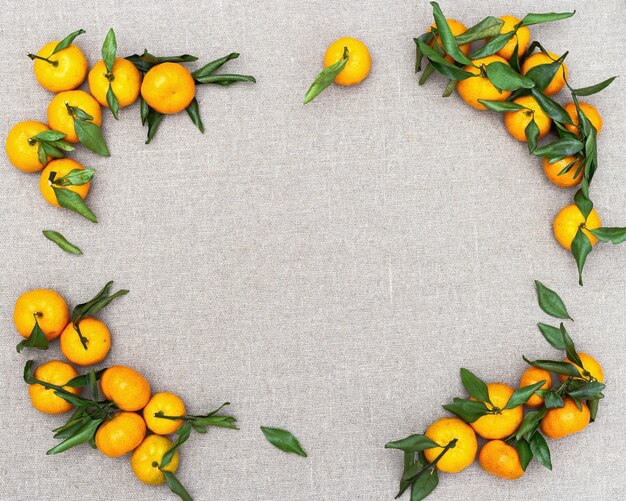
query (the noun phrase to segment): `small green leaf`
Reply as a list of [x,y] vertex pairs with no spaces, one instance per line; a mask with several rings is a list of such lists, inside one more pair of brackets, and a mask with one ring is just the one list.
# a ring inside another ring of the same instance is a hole
[[97,429],[103,421],[103,419],[91,419],[74,433],[74,434],[68,437],[59,444],[46,452],[47,455],[52,455],[60,453],[74,447],[90,441],[95,435]]
[[470,56],[471,59],[478,59],[489,56],[494,54],[503,48],[514,35],[515,37],[515,31],[495,35],[493,38],[484,45],[472,53]]
[[163,120],[165,115],[156,111],[150,107],[146,120],[148,126],[148,130],[147,139],[145,144],[149,144],[154,137],[160,125]]
[[228,86],[234,84],[232,83],[241,82],[256,83],[256,79],[252,76],[248,75],[230,74],[215,74],[202,77],[195,78],[195,81],[199,84],[215,84],[224,86]]
[[424,55],[420,48],[419,43],[421,41],[424,43],[428,44],[434,39],[434,35],[432,32],[428,32],[423,34],[419,37],[413,39],[415,43],[416,47],[416,52],[415,73],[421,72],[422,68],[422,60]]
[[28,338],[20,342],[16,347],[17,352],[19,353],[25,348],[36,348],[42,350],[48,350],[48,341],[44,333],[39,326],[37,317],[37,313],[33,314],[35,322],[32,331]]
[[514,91],[522,88],[527,89],[533,88],[535,84],[533,80],[525,76],[520,75],[507,64],[500,62],[494,62],[484,67],[488,78],[497,89],[502,90]]
[[419,452],[430,448],[439,447],[439,445],[424,435],[418,434],[413,434],[403,439],[395,441],[389,442],[385,445],[385,448],[402,450],[406,452]]
[[610,85],[617,77],[615,76],[596,84],[591,86],[580,88],[575,89],[571,89],[572,94],[583,97],[592,95],[597,93],[601,91]]
[[54,158],[64,158],[64,153],[59,149],[54,146],[53,143],[45,142],[39,142],[39,147],[44,150],[45,155]]
[[50,144],[59,149],[66,152],[70,152],[75,150],[75,147],[68,142],[62,139],[51,142]]
[[551,390],[546,393],[544,400],[544,404],[547,409],[560,408],[564,407],[564,402],[561,396],[556,392]]
[[573,240],[571,246],[571,252],[574,257],[577,264],[579,279],[579,285],[583,286],[583,270],[587,257],[592,250],[592,246],[589,239],[582,229],[579,227]]
[[45,166],[47,164],[48,158],[46,151],[43,145],[46,143],[40,142],[39,141],[38,148],[38,159],[40,163],[41,164]]
[[139,97],[140,101],[140,114],[141,122],[142,126],[145,125],[148,115],[150,108],[146,101],[144,100],[142,96]]
[[520,425],[516,431],[514,435],[517,440],[521,440],[526,434],[530,433],[534,433],[543,418],[546,415],[547,411],[545,408],[537,411],[532,411],[526,414]]
[[[472,77],[476,77],[476,75],[466,71],[449,62],[440,54],[421,40],[419,40],[418,43],[419,47],[422,52],[428,59],[433,68],[438,72],[450,79],[457,80],[463,80]],[[419,83],[423,83],[421,79]]]
[[104,139],[100,128],[92,122],[75,118],[74,121],[74,127],[80,143],[88,149],[104,157],[109,157],[110,153]]
[[57,186],[78,186],[86,184],[91,181],[91,180],[95,174],[95,169],[72,169],[70,172],[61,178],[58,178],[53,181],[53,184]]
[[543,360],[537,360],[531,361],[523,357],[523,358],[528,364],[533,366],[547,371],[556,373],[562,375],[581,378],[580,373],[576,367],[570,363],[561,361]]
[[596,420],[600,399],[591,399],[586,402],[590,411],[590,421],[593,422]]
[[530,439],[529,443],[531,451],[533,455],[537,460],[541,464],[551,471],[552,467],[549,447],[545,439],[541,433],[534,433]]
[[523,438],[516,442],[515,446],[517,450],[521,465],[522,469],[525,471],[533,456],[529,443]]
[[61,132],[53,130],[45,130],[35,135],[32,139],[39,141],[52,142],[57,141],[63,139],[66,135]]
[[[88,373],[81,375],[75,377],[66,383],[64,386],[75,388],[80,388],[87,387],[90,383],[92,376]],[[106,367],[95,372],[94,376],[96,380],[100,380],[101,377],[106,370]]]
[[266,439],[273,445],[284,452],[293,453],[303,457],[307,457],[306,453],[302,448],[296,437],[290,432],[284,429],[267,427],[261,426],[261,429]]
[[542,323],[538,324],[539,329],[546,340],[556,349],[565,350],[565,344],[562,333],[561,329]]
[[483,381],[470,371],[461,367],[460,371],[462,383],[464,387],[470,396],[481,402],[491,403],[487,385]]
[[523,106],[513,102],[507,101],[492,101],[480,99],[478,101],[490,110],[498,112],[512,112],[527,109],[527,108]]
[[72,33],[67,36],[57,44],[52,52],[49,57],[53,55],[70,46],[76,37],[82,34],[86,33],[86,30],[80,29]]
[[554,291],[546,287],[540,282],[536,280],[535,283],[537,292],[538,302],[539,305],[542,310],[549,315],[558,318],[567,319],[571,319],[571,317],[567,311],[565,305],[559,295]]
[[510,60],[509,58],[509,63],[510,65],[516,72],[521,73],[521,70],[519,58],[519,44],[517,38],[516,39],[516,43],[512,54]]
[[115,119],[118,120],[119,118],[119,102],[112,88],[112,82],[109,82],[109,85],[106,96],[107,103]]
[[80,120],[86,121],[93,120],[93,117],[80,108],[72,106],[67,103],[66,102],[66,107],[69,115],[74,116]]
[[186,501],[193,501],[193,499],[173,473],[169,471],[162,471],[167,485],[172,493],[176,494],[181,500]]
[[503,19],[496,18],[492,16],[489,16],[484,19],[464,32],[456,36],[455,38],[458,45],[462,45],[476,41],[498,36],[504,23]]
[[550,63],[535,66],[528,71],[525,76],[533,80],[536,88],[542,91],[548,86],[561,66],[561,61]]
[[126,57],[126,59],[132,62],[136,66],[138,70],[144,73],[148,71],[154,66],[161,63],[166,62],[186,63],[195,61],[199,58],[188,54],[184,54],[179,56],[167,56],[159,57],[151,54],[144,50],[144,53],[140,55],[136,54]]
[[481,417],[490,413],[489,409],[484,403],[479,401],[456,398],[454,398],[453,403],[441,406],[446,410],[454,414],[467,423],[471,423],[477,420]]
[[543,111],[555,121],[561,123],[571,125],[573,124],[572,120],[567,111],[559,104],[537,89],[531,89],[531,93]]
[[61,233],[51,230],[43,230],[43,235],[48,239],[53,242],[57,245],[63,250],[68,253],[76,255],[81,255],[82,251],[76,246],[69,242]]
[[195,97],[194,98],[186,109],[186,111],[193,123],[194,123],[201,133],[204,133],[204,126],[200,114],[198,103]]
[[521,22],[521,26],[529,26],[537,24],[551,22],[560,20],[568,18],[573,16],[576,11],[571,12],[555,13],[545,13],[537,14],[529,13],[523,18]]
[[343,57],[335,63],[327,67],[321,72],[319,74],[305,95],[304,103],[305,105],[311,101],[325,89],[332,84],[334,80],[344,68],[349,58],[349,52],[347,47],[344,47]]
[[549,144],[538,148],[534,151],[534,155],[549,158],[564,157],[578,153],[584,148],[584,144],[576,139],[564,138],[566,139],[559,139]]
[[528,401],[530,397],[546,383],[546,380],[541,380],[543,381],[517,389],[511,396],[508,401],[503,410],[512,409],[524,404]]
[[577,352],[573,341],[569,335],[563,323],[560,323],[560,329],[565,345],[566,353],[568,360],[582,368],[583,364]]
[[611,242],[614,244],[620,244],[626,241],[626,227],[603,227],[595,229],[587,230],[601,241],[606,242]]
[[177,434],[177,439],[172,446],[163,456],[160,463],[159,467],[160,469],[164,468],[169,465],[174,456],[176,452],[188,439],[191,433],[192,427],[190,423],[184,423],[178,431]]
[[235,52],[233,52],[224,57],[215,60],[208,63],[204,66],[192,72],[192,76],[194,79],[203,77],[211,75],[213,73],[227,62],[234,59],[238,58],[240,54]]
[[434,2],[430,2],[433,8],[433,14],[437,30],[443,46],[447,54],[451,56],[456,61],[464,65],[474,66],[472,62],[460,49],[456,40],[438,3],[433,1]]
[[68,189],[52,186],[53,189],[58,202],[60,206],[73,211],[84,217],[88,220],[94,223],[97,223],[97,219],[95,215],[78,194]]
[[117,298],[128,294],[129,290],[123,289],[119,290],[113,294],[109,294],[113,282],[109,281],[95,297],[84,303],[77,305],[72,312],[71,321],[75,326],[79,325],[81,320],[87,317],[93,317]]
[[413,483],[411,487],[411,492],[410,501],[421,501],[431,494],[438,485],[438,471],[433,467],[432,469],[419,476]]
[[575,203],[581,212],[586,222],[587,219],[590,213],[593,208],[593,203],[584,193],[582,189],[579,189],[575,195],[574,199]]
[[109,74],[113,72],[113,68],[117,50],[117,46],[116,37],[113,28],[110,28],[106,36],[101,50],[102,54],[103,61],[107,70]]
[[536,150],[540,132],[539,128],[535,121],[534,118],[530,120],[525,129],[525,134],[527,141],[527,146],[530,154],[533,154]]
[[605,384],[595,381],[590,381],[588,382],[583,382],[572,389],[568,389],[567,393],[570,397],[577,398],[583,400],[593,399],[602,393],[606,386]]

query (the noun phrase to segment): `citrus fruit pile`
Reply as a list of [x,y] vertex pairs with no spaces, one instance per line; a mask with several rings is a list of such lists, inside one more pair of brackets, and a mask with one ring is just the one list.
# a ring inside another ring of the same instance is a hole
[[[504,479],[516,479],[523,476],[530,462],[534,459],[548,469],[552,469],[550,450],[546,438],[557,439],[579,432],[596,419],[599,405],[605,385],[602,367],[591,355],[577,351],[563,323],[558,327],[542,323],[537,326],[551,346],[566,353],[563,360],[525,360],[530,366],[521,375],[517,389],[501,382],[486,383],[467,369],[461,368],[461,380],[470,398],[454,398],[452,403],[442,407],[456,416],[442,418],[431,424],[423,434],[414,434],[400,440],[387,443],[386,448],[398,449],[404,452],[404,467],[398,497],[411,488],[411,501],[418,501],[428,496],[438,485],[438,472],[457,473],[471,465],[477,457],[480,465],[486,472]],[[539,306],[547,314],[564,320],[570,318],[562,299],[552,290],[536,281]]]
[[[72,210],[92,222],[97,223],[96,215],[85,203],[95,171],[65,156],[74,150],[77,143],[101,156],[108,157],[110,153],[102,133],[102,107],[108,108],[117,120],[121,109],[133,105],[139,98],[141,123],[148,126],[147,144],[153,139],[164,116],[185,111],[199,130],[204,132],[196,95],[196,84],[211,84],[227,86],[237,82],[255,82],[254,76],[216,73],[225,63],[238,57],[239,53],[233,53],[209,63],[191,72],[181,63],[197,61],[197,57],[189,55],[158,57],[146,52],[123,58],[117,57],[117,42],[113,29],[109,30],[102,47],[102,58],[91,69],[82,51],[73,41],[86,31],[81,29],[70,34],[62,40],[47,43],[35,54],[27,54],[34,62],[35,77],[42,87],[55,94],[47,108],[47,123],[35,120],[17,123],[11,129],[6,139],[6,151],[9,161],[17,168],[25,172],[40,172],[39,186],[43,198],[51,205]],[[51,230],[44,230],[44,235],[69,253],[81,254],[81,250],[66,239],[61,233]],[[88,91],[77,89],[88,79]]]
[[[179,448],[189,437],[192,430],[205,434],[208,426],[235,429],[235,418],[218,413],[226,404],[204,415],[187,415],[186,405],[179,396],[168,392],[152,393],[150,383],[139,373],[130,367],[117,365],[79,375],[73,365],[89,366],[102,362],[110,350],[111,336],[106,324],[94,316],[115,299],[129,292],[124,289],[110,295],[111,281],[94,298],[75,307],[71,314],[63,297],[51,289],[38,289],[25,292],[16,301],[14,312],[14,323],[19,334],[27,338],[18,345],[18,352],[25,348],[47,349],[49,341],[60,338],[60,350],[67,361],[49,360],[35,368],[32,359],[27,362],[24,369],[24,380],[29,386],[29,394],[33,407],[43,413],[57,415],[74,411],[65,423],[53,430],[54,438],[62,441],[49,450],[47,454],[58,454],[86,442],[106,456],[115,458],[130,454],[130,465],[136,477],[145,484],[158,485],[166,483],[170,490],[186,501],[193,499],[175,476],[179,461]],[[90,397],[81,394],[85,388],[89,389]],[[167,436],[177,434],[174,441]]]
[[[489,16],[470,28],[455,19],[447,19],[436,2],[431,2],[435,21],[426,32],[414,40],[417,47],[416,72],[422,72],[419,84],[424,84],[435,71],[448,79],[443,97],[451,96],[455,89],[462,100],[478,110],[490,110],[503,113],[505,129],[516,139],[527,143],[530,154],[541,159],[546,177],[557,186],[564,188],[580,186],[574,197],[574,203],[563,208],[556,216],[553,224],[554,234],[559,244],[572,253],[577,263],[580,286],[584,265],[593,245],[600,241],[618,244],[626,241],[626,227],[604,227],[590,197],[590,186],[598,166],[597,149],[597,137],[603,126],[601,115],[593,105],[578,99],[596,94],[611,84],[615,76],[589,87],[573,88],[569,82],[569,73],[566,62],[567,52],[560,56],[547,50],[537,41],[531,42],[530,26],[565,19],[572,16],[574,12],[539,14],[529,14],[521,19],[508,15],[498,18]],[[571,101],[561,105],[553,97],[567,87]],[[557,135],[554,140],[540,144],[552,131]],[[480,41],[485,42],[472,50],[472,44]]]

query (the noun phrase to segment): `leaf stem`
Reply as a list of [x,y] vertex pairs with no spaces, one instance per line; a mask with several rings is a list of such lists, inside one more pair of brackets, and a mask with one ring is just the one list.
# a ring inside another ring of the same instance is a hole
[[36,59],[44,61],[50,64],[54,67],[58,67],[59,63],[57,60],[50,60],[49,58],[45,58],[37,55],[36,54],[28,53],[27,55],[31,60],[35,60]]

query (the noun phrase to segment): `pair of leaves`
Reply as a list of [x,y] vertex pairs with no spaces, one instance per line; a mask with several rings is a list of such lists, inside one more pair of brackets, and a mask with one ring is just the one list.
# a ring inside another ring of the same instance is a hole
[[64,152],[69,152],[75,149],[70,143],[65,140],[65,134],[61,132],[53,130],[47,130],[39,133],[29,139],[29,143],[38,143],[38,158],[40,163],[45,166],[47,163],[48,157],[57,158],[64,158]]
[[307,455],[296,437],[290,432],[284,429],[280,428],[269,427],[261,426],[261,430],[266,439],[277,448],[285,452],[297,454],[302,457],[307,457]]
[[238,430],[237,426],[233,423],[237,422],[234,417],[226,415],[217,415],[217,413],[231,403],[227,402],[216,409],[206,414],[202,415],[167,416],[161,410],[153,415],[158,418],[184,422],[190,424],[193,429],[198,432],[203,434],[207,432],[206,428],[211,427],[228,428]]
[[347,47],[344,47],[342,58],[338,61],[322,70],[318,75],[310,87],[305,95],[304,104],[307,104],[320,94],[324,90],[333,83],[334,80],[345,67],[349,58],[349,52]]
[[80,143],[88,149],[104,157],[109,157],[110,153],[103,136],[100,128],[96,124],[92,122],[93,117],[80,108],[66,104],[68,113],[73,119],[75,132]]
[[19,353],[25,348],[36,348],[42,350],[48,350],[48,341],[44,333],[41,329],[38,323],[38,317],[37,313],[33,313],[34,321],[34,325],[32,330],[28,338],[21,341],[16,347],[17,352]]
[[[447,78],[454,80],[462,80],[477,76],[473,73],[471,73],[464,70],[446,60],[444,56],[436,50],[428,45],[422,40],[416,38],[416,42],[422,54],[427,57],[432,68]],[[424,83],[421,79],[419,83]],[[435,46],[440,49],[439,45]]]
[[113,71],[117,50],[117,46],[116,37],[113,28],[110,28],[106,36],[101,50],[102,56],[107,72],[106,77],[109,83],[108,89],[106,95],[107,103],[115,119],[119,119],[119,102],[113,90],[112,85],[114,78]]
[[74,169],[64,177],[56,180],[56,171],[50,171],[49,182],[55,194],[56,199],[60,206],[71,210],[84,217],[93,223],[97,223],[97,219],[95,215],[87,205],[79,194],[71,190],[65,188],[65,186],[69,186],[75,183],[84,184],[90,180],[95,171],[88,169],[81,171],[78,169]]

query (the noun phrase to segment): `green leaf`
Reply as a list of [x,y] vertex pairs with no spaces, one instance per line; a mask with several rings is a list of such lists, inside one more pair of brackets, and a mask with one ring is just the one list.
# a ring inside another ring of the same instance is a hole
[[532,96],[534,97],[543,111],[554,120],[560,123],[572,125],[573,123],[571,118],[565,109],[559,104],[534,87],[531,91]]
[[592,399],[587,401],[587,404],[590,411],[590,422],[594,422],[597,416],[597,415],[600,399]]
[[515,30],[507,33],[499,34],[495,36],[489,41],[484,45],[472,53],[470,56],[471,59],[478,59],[492,55],[502,49],[515,34]]
[[144,100],[142,96],[140,96],[140,115],[142,127],[146,123],[148,115],[150,108],[146,101]]
[[63,139],[66,135],[61,132],[53,130],[46,130],[39,133],[32,137],[32,139],[39,141],[52,142],[57,141]]
[[78,407],[67,422],[62,426],[52,430],[54,433],[53,438],[60,440],[63,440],[73,435],[88,422],[92,418],[86,413],[86,409],[82,407]]
[[556,62],[538,65],[530,69],[525,76],[533,80],[536,88],[542,91],[548,86],[561,66],[561,62]]
[[574,200],[577,206],[581,212],[585,220],[586,221],[590,213],[593,208],[593,202],[587,197],[585,195],[582,189],[579,189],[575,195]]
[[577,398],[583,400],[587,400],[592,399],[596,397],[602,393],[606,386],[605,384],[595,381],[590,381],[588,382],[582,382],[572,389],[568,388],[567,393],[570,397]]
[[73,211],[84,217],[88,220],[94,223],[97,223],[97,219],[95,215],[78,194],[68,189],[52,186],[53,189],[58,202],[60,206]]
[[536,150],[540,132],[539,128],[535,121],[534,118],[530,120],[525,129],[525,134],[527,141],[527,146],[530,154],[533,154]]
[[76,255],[81,255],[82,251],[76,246],[69,242],[61,233],[51,230],[43,230],[43,235],[48,239],[53,242],[57,245],[63,250],[68,253]]
[[592,246],[590,240],[580,227],[579,227],[573,240],[571,246],[571,252],[574,257],[577,264],[579,279],[579,285],[583,286],[583,270],[587,257],[592,250]]
[[335,63],[327,67],[319,73],[315,80],[305,95],[304,104],[308,103],[311,101],[325,89],[332,84],[334,80],[344,68],[349,58],[349,53],[347,47],[344,47],[343,55],[341,59]]
[[211,75],[213,73],[227,62],[234,59],[238,58],[240,54],[235,52],[233,52],[221,58],[215,60],[208,63],[204,66],[196,70],[191,73],[194,79],[200,78]]
[[568,18],[573,16],[576,11],[571,12],[555,13],[548,13],[536,14],[530,13],[525,16],[522,20],[520,26],[528,26],[543,23],[551,22],[560,20]]
[[531,361],[523,357],[524,360],[529,364],[535,367],[551,372],[566,376],[577,377],[581,376],[577,368],[573,365],[567,362],[560,361],[544,360],[539,360]]
[[[455,80],[463,80],[472,77],[476,77],[477,75],[466,71],[449,62],[440,54],[420,40],[418,43],[420,49],[427,58],[434,69],[446,77]],[[423,83],[421,79],[419,83]]]
[[584,148],[584,144],[576,139],[563,138],[565,139],[559,139],[549,144],[538,148],[534,151],[534,155],[549,158],[564,157],[578,153]]
[[527,109],[527,108],[519,104],[513,102],[507,101],[492,101],[480,99],[478,101],[490,110],[498,112],[512,112]]
[[626,227],[603,227],[595,229],[589,229],[587,230],[601,241],[606,242],[611,242],[614,244],[620,244],[626,241]]
[[[75,388],[80,388],[87,387],[90,383],[92,376],[88,373],[81,375],[75,377],[66,383],[64,386]],[[106,371],[106,367],[95,372],[94,375],[95,379],[98,380],[102,377],[103,373]]]
[[196,98],[194,97],[190,104],[186,109],[186,111],[192,121],[200,131],[202,133],[204,133],[204,126],[201,119],[198,103]]
[[537,292],[538,302],[539,305],[542,310],[549,315],[558,318],[567,319],[571,319],[571,317],[567,311],[565,305],[559,295],[554,291],[546,287],[540,282],[536,280],[535,283]]
[[564,407],[564,402],[561,396],[556,392],[551,390],[547,392],[544,398],[544,404],[547,409],[560,408]]
[[419,452],[430,448],[439,447],[439,445],[424,435],[418,434],[413,434],[403,439],[395,441],[389,442],[385,445],[385,448],[402,450],[406,452]]
[[438,485],[438,471],[433,467],[431,470],[419,476],[413,483],[411,487],[411,492],[410,501],[421,501],[431,494]]
[[534,433],[530,439],[529,443],[531,451],[536,460],[545,467],[550,470],[552,470],[551,460],[549,447],[545,439],[541,433]]
[[70,116],[74,116],[80,120],[86,121],[93,120],[93,117],[80,108],[72,106],[67,103],[66,102],[66,107]]
[[130,290],[123,289],[119,290],[113,294],[109,294],[113,281],[109,281],[95,297],[84,303],[77,305],[72,312],[71,321],[75,326],[79,324],[81,320],[87,317],[93,317],[117,298],[126,295]]
[[536,430],[544,416],[546,415],[547,411],[545,408],[537,411],[532,411],[526,414],[515,433],[514,436],[517,440],[521,440],[526,434],[530,433],[532,434]]
[[442,407],[446,410],[454,414],[467,423],[472,423],[481,417],[490,413],[489,408],[482,402],[471,400],[456,398],[453,399],[453,404],[443,405]]
[[169,471],[162,471],[167,485],[172,493],[173,493],[180,497],[181,500],[186,501],[193,501],[193,499],[173,473]]
[[154,137],[164,117],[164,114],[160,113],[150,107],[146,120],[148,126],[148,130],[147,139],[145,144],[149,144]]
[[49,57],[53,55],[70,46],[76,37],[82,34],[86,33],[86,30],[80,29],[72,33],[71,33],[58,43]]
[[49,144],[53,145],[56,148],[66,152],[70,152],[75,150],[74,146],[73,146],[68,142],[64,140],[60,139],[61,140],[54,141]]
[[517,39],[516,38],[516,43],[511,57],[509,60],[510,65],[516,72],[521,73],[521,70],[519,58],[519,44]]
[[142,72],[147,72],[154,66],[161,63],[166,62],[186,63],[195,61],[199,58],[188,54],[184,54],[179,56],[167,56],[159,57],[151,54],[144,50],[144,53],[140,55],[136,54],[126,57],[126,59],[130,61]]
[[492,16],[488,16],[477,24],[471,27],[466,31],[455,37],[458,45],[462,45],[476,41],[498,36],[504,23],[503,19],[496,18]]
[[546,379],[539,382],[517,389],[511,396],[508,401],[503,410],[512,409],[517,407],[526,403],[530,397],[546,383]]
[[293,434],[286,430],[278,428],[274,428],[261,426],[261,429],[266,439],[273,445],[284,452],[293,453],[303,457],[307,457],[306,453],[302,448],[298,440]]
[[57,186],[78,186],[86,184],[91,181],[96,171],[93,169],[72,169],[70,172],[61,178],[56,178],[52,183]]
[[500,62],[494,62],[486,66],[486,73],[488,78],[497,89],[502,90],[514,91],[522,88],[531,89],[535,85],[532,79],[521,75],[514,70],[507,64]]
[[110,153],[107,147],[100,128],[92,122],[75,118],[74,121],[74,127],[80,143],[88,149],[104,157],[109,157]]
[[41,148],[45,154],[47,156],[55,158],[64,158],[64,153],[59,149],[51,143],[47,142],[39,142],[39,148]]
[[97,429],[103,421],[103,419],[91,419],[74,433],[74,434],[68,437],[59,444],[46,452],[47,455],[52,455],[60,453],[74,447],[90,441],[95,435]]
[[572,94],[583,97],[592,95],[597,93],[601,91],[610,85],[617,77],[615,76],[596,84],[591,86],[580,88],[575,89],[571,89]]
[[38,148],[38,158],[39,162],[43,165],[47,165],[48,157],[45,150],[43,145],[46,143],[40,142],[39,141]]
[[560,328],[565,345],[566,353],[568,360],[581,367],[583,366],[582,362],[575,348],[574,343],[567,331],[563,323],[561,323]]
[[196,78],[195,81],[200,84],[216,84],[224,86],[228,86],[234,84],[232,83],[241,82],[256,83],[256,79],[252,76],[248,75],[230,74],[218,74],[214,75],[210,75]]
[[112,88],[112,82],[109,82],[109,85],[106,96],[107,103],[115,119],[118,120],[119,118],[119,102]]
[[456,88],[457,82],[456,80],[448,80],[448,82],[444,91],[442,94],[442,97],[448,97],[453,93]]
[[517,450],[519,456],[522,469],[525,471],[533,456],[529,443],[523,438],[516,442],[515,446]]
[[483,381],[470,371],[461,367],[460,371],[462,383],[464,387],[470,396],[473,397],[480,402],[484,402],[491,403],[487,385]]
[[116,37],[113,28],[110,28],[106,36],[101,50],[102,54],[103,61],[108,72],[108,73],[112,73],[117,50],[117,46]]
[[190,423],[184,423],[178,431],[176,440],[172,446],[163,456],[160,463],[159,467],[160,469],[164,468],[169,465],[174,456],[176,452],[188,439],[191,433],[192,428]]
[[473,66],[472,61],[461,51],[455,38],[438,3],[433,1],[434,2],[430,2],[433,8],[433,14],[435,21],[436,27],[444,49],[454,60],[464,65],[468,65]]
[[565,350],[565,344],[562,333],[561,329],[542,323],[538,324],[539,329],[546,340],[556,349]]
[[421,63],[424,55],[420,48],[419,42],[421,41],[426,44],[428,44],[434,39],[434,35],[432,32],[428,32],[418,37],[413,39],[416,45],[416,53],[415,72],[417,73],[421,71],[422,67]]
[[36,348],[42,350],[48,350],[48,341],[44,333],[41,329],[38,323],[37,317],[37,313],[34,313],[33,315],[35,322],[31,333],[28,338],[20,342],[16,347],[17,352],[19,353],[25,348]]

